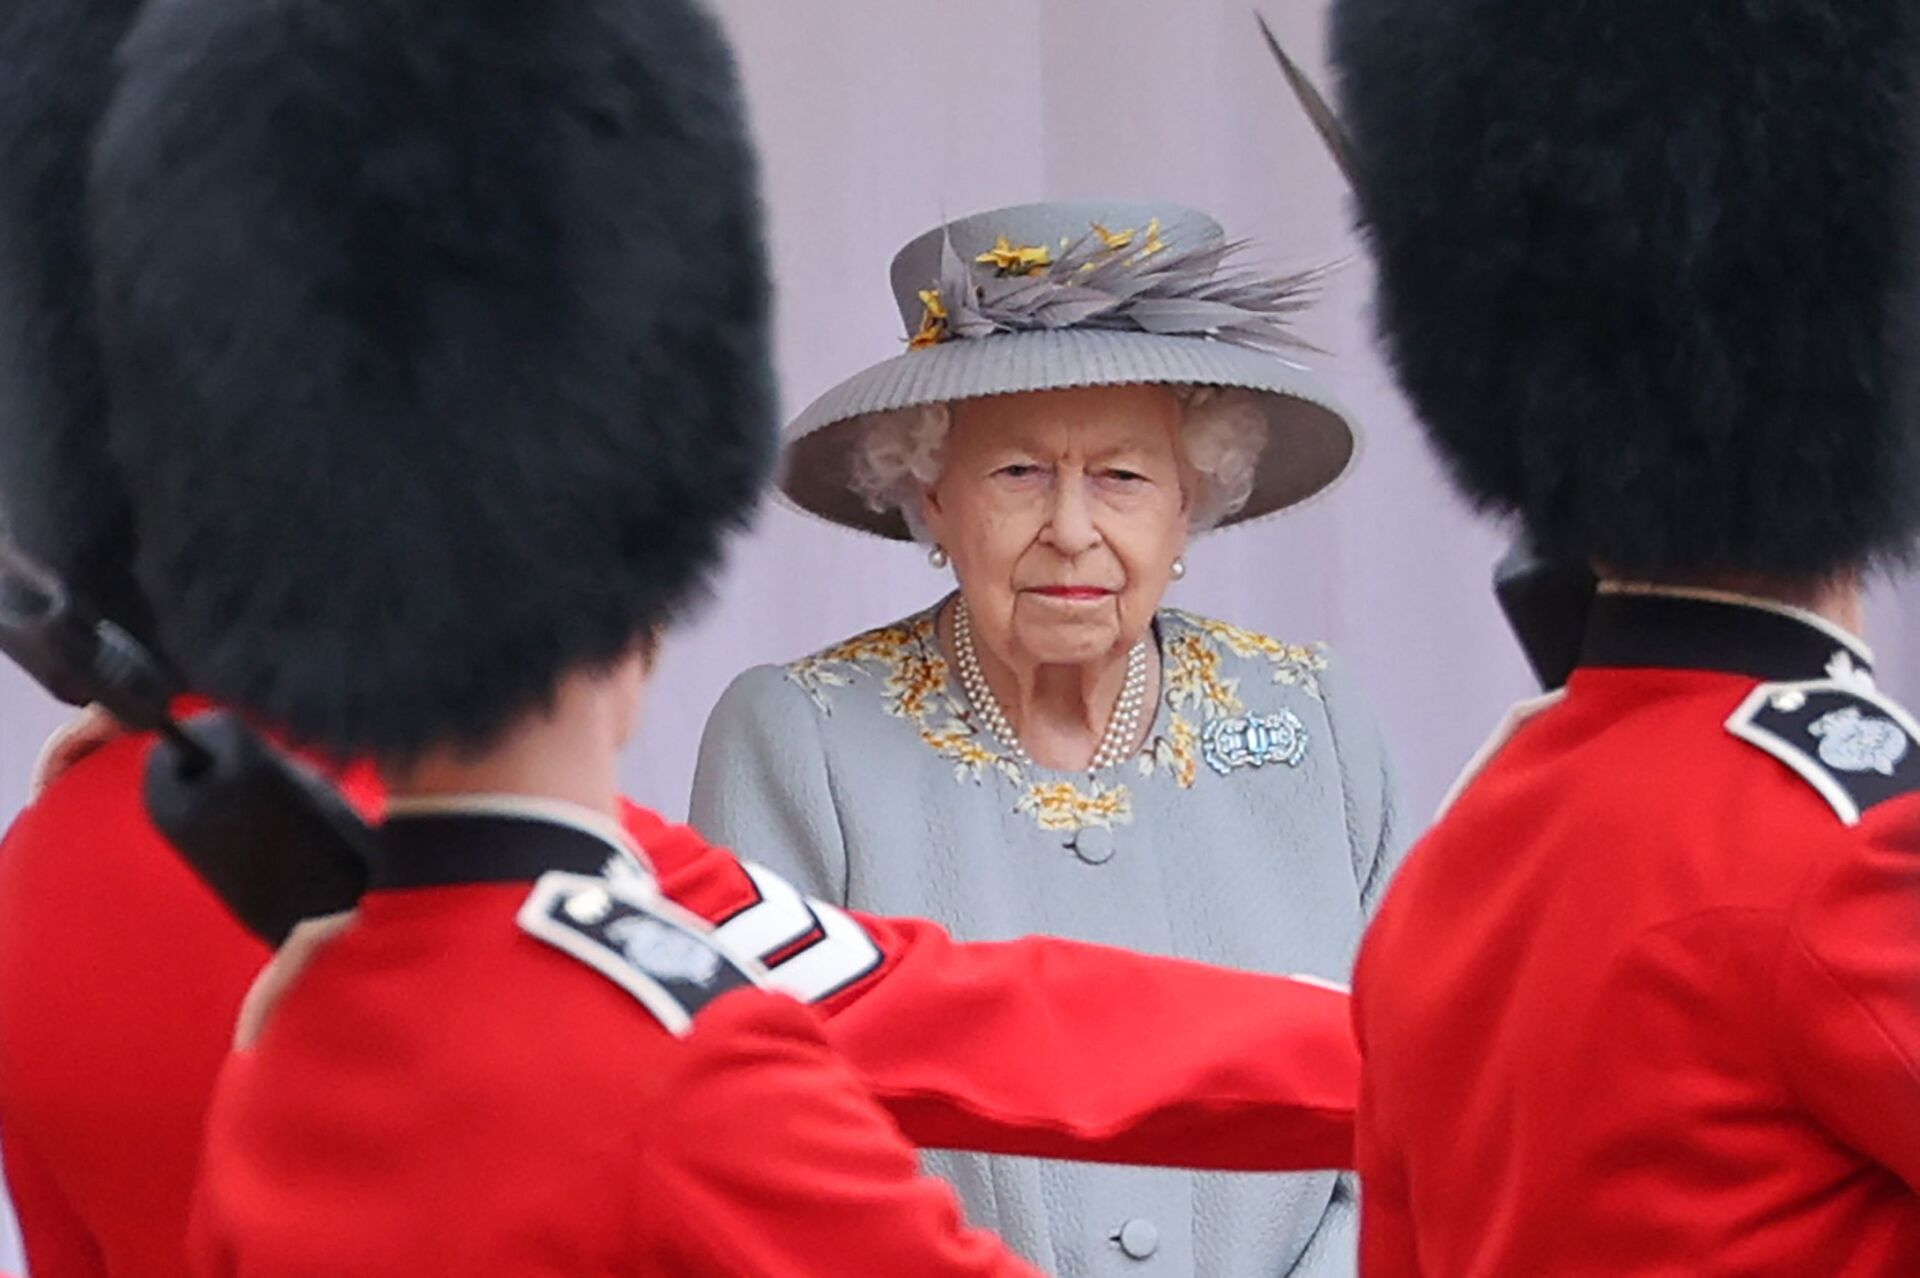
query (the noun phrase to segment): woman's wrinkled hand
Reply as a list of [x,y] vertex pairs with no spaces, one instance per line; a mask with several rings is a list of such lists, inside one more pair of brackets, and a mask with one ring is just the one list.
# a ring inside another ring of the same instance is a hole
[[93,752],[126,734],[129,730],[100,705],[86,707],[77,717],[54,733],[43,746],[33,772],[29,792],[29,802],[35,801],[48,786]]

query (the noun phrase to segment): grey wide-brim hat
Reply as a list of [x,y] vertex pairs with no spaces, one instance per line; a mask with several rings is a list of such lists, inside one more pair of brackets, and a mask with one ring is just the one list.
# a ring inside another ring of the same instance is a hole
[[[1286,349],[1285,318],[1303,307],[1313,272],[1283,282],[1219,273],[1219,260],[1234,250],[1213,218],[1173,204],[1118,202],[1025,204],[973,215],[924,233],[901,250],[892,263],[891,282],[909,335],[923,332],[927,343],[865,370],[823,394],[787,428],[780,486],[785,497],[803,509],[841,525],[893,539],[911,539],[899,510],[874,511],[852,484],[854,452],[871,414],[992,395],[1094,386],[1166,384],[1238,388],[1255,393],[1270,431],[1247,503],[1220,521],[1220,527],[1274,513],[1323,491],[1347,473],[1359,449],[1358,431],[1297,356],[1307,348]],[[1059,265],[1058,281],[1025,288],[1018,262],[1004,274],[975,260],[994,250],[1044,246]],[[1137,288],[1141,263],[1171,268],[1149,301],[1086,305],[1071,281],[1092,278],[1124,293]],[[948,315],[936,321],[924,298],[935,289]],[[1141,252],[1152,243],[1166,246],[1149,258]],[[1107,244],[1131,231],[1119,249]]]

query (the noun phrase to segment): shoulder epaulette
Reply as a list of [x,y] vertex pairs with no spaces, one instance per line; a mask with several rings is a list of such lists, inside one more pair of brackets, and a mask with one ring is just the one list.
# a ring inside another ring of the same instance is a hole
[[647,895],[618,880],[556,871],[543,874],[516,918],[526,933],[576,958],[627,990],[675,1036],[690,1034],[696,1014],[719,997],[734,990],[764,984],[759,964],[714,935],[704,921],[664,899]]
[[1728,730],[1785,763],[1822,795],[1846,825],[1855,825],[1873,806],[1920,790],[1920,724],[1902,707],[1876,690],[1863,677],[1759,685],[1727,722]]

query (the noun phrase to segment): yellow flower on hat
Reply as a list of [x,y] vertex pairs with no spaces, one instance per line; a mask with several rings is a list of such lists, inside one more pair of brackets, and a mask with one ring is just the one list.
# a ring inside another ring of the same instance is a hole
[[1127,248],[1133,241],[1136,231],[1131,227],[1114,232],[1099,222],[1092,222],[1091,227],[1107,250],[1116,251]]
[[994,266],[1002,275],[1036,275],[1050,265],[1052,260],[1050,250],[1044,246],[1014,246],[1006,235],[997,237],[995,247],[978,255],[975,260],[978,264]]
[[1158,217],[1151,219],[1146,230],[1147,243],[1135,257],[1134,261],[1139,261],[1158,253],[1164,250],[1166,246],[1160,236],[1161,225]]
[[948,312],[939,289],[922,289],[918,294],[923,306],[923,316],[920,329],[909,340],[909,349],[923,349],[944,341],[948,335],[947,330]]

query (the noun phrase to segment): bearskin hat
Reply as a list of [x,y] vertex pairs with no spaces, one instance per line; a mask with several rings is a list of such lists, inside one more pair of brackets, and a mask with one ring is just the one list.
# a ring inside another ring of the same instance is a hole
[[138,10],[138,0],[18,0],[0,8],[0,479],[0,530],[56,573],[91,607],[151,640],[146,606],[131,574],[132,530],[123,485],[106,452],[106,380],[94,334],[93,295],[84,210],[88,144],[111,91],[114,49]]
[[1519,0],[1335,0],[1331,36],[1361,221],[1378,261],[1378,322],[1401,383],[1460,487],[1480,506],[1517,517],[1543,553],[1594,560],[1622,573],[1671,580],[1728,572],[1808,579],[1906,554],[1920,513],[1920,404],[1914,383],[1920,204],[1915,195],[1920,6],[1843,0],[1748,0],[1734,5],[1625,0],[1570,4]]
[[140,575],[166,645],[197,689],[267,717],[303,744],[397,760],[439,744],[480,745],[543,701],[566,672],[619,659],[699,592],[730,529],[745,520],[770,468],[774,442],[766,276],[752,154],[729,51],[710,16],[691,0],[457,0],[429,5],[382,0],[172,0],[147,7],[122,48],[119,84],[96,141],[90,195],[101,330],[112,381],[111,445],[133,492]]

